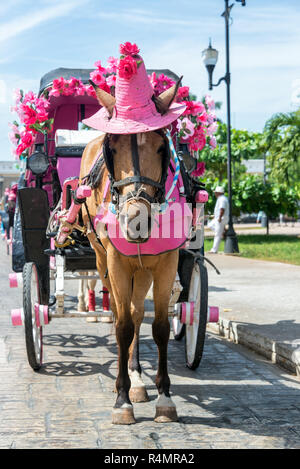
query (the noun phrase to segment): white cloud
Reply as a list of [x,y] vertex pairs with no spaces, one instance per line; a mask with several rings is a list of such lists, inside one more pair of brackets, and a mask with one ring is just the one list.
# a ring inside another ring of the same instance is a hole
[[173,18],[169,15],[164,17],[161,15],[154,15],[152,11],[135,9],[120,10],[122,11],[117,10],[108,12],[103,12],[98,13],[98,17],[105,19],[123,23],[133,23],[136,25],[143,24],[147,24],[152,26],[159,25],[175,26],[182,27],[191,28],[195,27],[204,29],[203,28],[211,30],[217,23],[217,21],[210,18],[208,21],[203,22],[203,18],[195,19],[186,17],[184,18]]
[[30,11],[27,13],[16,17],[12,20],[5,23],[0,24],[0,42],[3,42],[25,31],[33,28],[46,21],[59,17],[64,16],[71,12],[75,8],[82,5],[82,1],[78,1],[73,0],[72,2],[65,2],[61,4],[55,4],[49,7],[42,9],[37,9],[34,11]]

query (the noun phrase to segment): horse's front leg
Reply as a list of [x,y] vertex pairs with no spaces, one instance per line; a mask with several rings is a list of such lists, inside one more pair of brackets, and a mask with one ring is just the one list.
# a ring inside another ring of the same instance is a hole
[[129,348],[132,342],[134,335],[134,326],[131,315],[130,308],[132,289],[132,273],[124,264],[118,261],[118,255],[108,256],[108,269],[110,282],[116,305],[116,321],[115,325],[116,331],[116,338],[118,346],[118,374],[116,382],[117,399],[113,409],[112,418],[112,423],[117,424],[133,424],[135,421],[132,404],[129,397],[129,392],[131,383],[128,372],[128,368]]
[[131,310],[134,326],[134,336],[129,353],[129,375],[131,380],[130,399],[134,402],[145,402],[149,400],[145,385],[142,378],[142,371],[139,358],[139,337],[140,327],[144,317],[144,303],[145,297],[152,283],[152,273],[148,270],[140,270],[135,273],[133,284],[133,291],[131,303]]
[[167,254],[162,255],[161,260],[153,273],[154,286],[153,291],[155,310],[155,318],[152,326],[153,336],[158,348],[158,369],[156,379],[156,384],[158,391],[158,399],[156,405],[156,410],[155,421],[161,423],[177,421],[178,419],[175,405],[170,396],[169,390],[170,388],[170,380],[168,375],[167,360],[167,352],[170,330],[170,326],[168,316],[168,308],[171,292],[173,286],[178,265],[178,251],[174,251]]

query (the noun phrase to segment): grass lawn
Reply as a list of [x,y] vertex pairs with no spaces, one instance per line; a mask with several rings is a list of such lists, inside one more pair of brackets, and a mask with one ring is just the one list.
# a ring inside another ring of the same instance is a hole
[[[297,236],[279,235],[260,235],[252,234],[250,235],[238,235],[238,240],[240,256],[249,258],[281,262],[300,265],[300,240]],[[213,242],[213,238],[205,238],[205,251],[207,252],[211,249]],[[224,242],[222,241],[220,245],[220,252],[224,251]]]

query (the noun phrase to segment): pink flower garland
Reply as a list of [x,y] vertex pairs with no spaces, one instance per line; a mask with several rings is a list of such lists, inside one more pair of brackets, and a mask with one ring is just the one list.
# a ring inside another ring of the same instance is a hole
[[28,150],[34,142],[34,135],[38,132],[47,132],[51,130],[53,119],[49,119],[47,111],[49,104],[48,100],[43,97],[38,97],[31,91],[30,91],[24,95],[23,90],[15,90],[14,95],[16,100],[13,109],[17,114],[20,120],[20,124],[15,120],[13,124],[9,124],[11,131],[9,134],[9,138],[16,148],[13,150],[13,154],[21,159],[25,158],[28,154]]
[[[28,150],[34,141],[34,135],[38,132],[50,132],[53,120],[49,118],[47,111],[50,97],[69,96],[81,96],[86,94],[96,99],[96,94],[93,86],[83,84],[81,80],[72,77],[68,80],[61,77],[54,80],[51,89],[46,90],[45,96],[38,97],[30,90],[25,96],[22,90],[14,90],[15,105],[10,109],[18,114],[20,121],[9,124],[11,128],[9,138],[16,148],[12,151],[16,156],[22,159],[28,155]],[[184,142],[188,143],[189,149],[195,156],[208,144],[212,148],[216,148],[216,139],[214,135],[218,127],[216,119],[214,101],[210,96],[206,96],[203,103],[189,99],[189,86],[183,86],[178,89],[176,101],[186,104],[186,109],[175,125],[180,139]],[[129,80],[136,73],[142,59],[138,55],[140,50],[136,44],[126,42],[120,45],[121,58],[108,57],[106,67],[99,61],[95,61],[95,69],[90,74],[90,79],[103,90],[113,95],[116,84],[117,73],[122,78]],[[175,84],[174,80],[163,74],[158,75],[154,72],[148,76],[154,93],[157,96]],[[198,162],[197,169],[193,172],[193,176],[198,177],[202,175],[205,170],[204,162]]]

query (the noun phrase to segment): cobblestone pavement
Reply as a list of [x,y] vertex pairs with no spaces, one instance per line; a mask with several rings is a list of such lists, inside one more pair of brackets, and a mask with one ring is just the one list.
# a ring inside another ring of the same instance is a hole
[[177,342],[171,338],[169,346],[169,368],[172,396],[177,406],[179,422],[170,424],[157,424],[153,421],[156,395],[155,380],[157,358],[156,347],[151,337],[151,319],[146,318],[141,331],[141,353],[144,376],[150,398],[149,403],[133,404],[137,423],[131,426],[115,426],[111,424],[111,410],[115,400],[113,391],[117,368],[115,338],[112,324],[90,324],[81,319],[57,319],[44,329],[44,365],[39,373],[33,372],[27,363],[23,331],[21,327],[13,328],[10,323],[9,309],[21,301],[21,291],[8,290],[7,281],[9,263],[1,244],[0,262],[3,267],[0,272],[1,304],[0,327],[0,448],[65,448],[148,449],[245,448],[300,448],[300,383],[239,346],[231,344],[212,334],[208,334],[203,358],[198,370],[191,371],[185,367],[184,342]]

